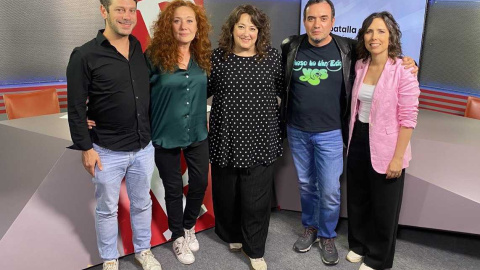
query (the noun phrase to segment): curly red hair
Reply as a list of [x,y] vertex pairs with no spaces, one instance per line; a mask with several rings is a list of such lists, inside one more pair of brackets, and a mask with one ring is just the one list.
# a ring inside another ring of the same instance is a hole
[[194,12],[196,16],[197,26],[197,35],[190,45],[190,51],[200,68],[204,70],[209,76],[211,69],[211,64],[210,60],[211,54],[211,43],[208,36],[211,30],[211,26],[208,21],[207,16],[203,7],[196,5],[190,1],[182,0],[174,0],[168,4],[165,10],[161,12],[153,28],[153,37],[147,49],[147,54],[154,65],[161,67],[162,71],[173,72],[178,63],[180,56],[178,48],[178,43],[173,34],[173,21],[174,11],[179,7],[185,6],[191,8]]

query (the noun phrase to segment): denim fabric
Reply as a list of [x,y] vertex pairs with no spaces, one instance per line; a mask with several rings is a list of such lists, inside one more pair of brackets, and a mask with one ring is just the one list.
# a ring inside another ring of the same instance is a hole
[[117,215],[120,190],[122,180],[125,176],[127,192],[130,202],[130,212],[133,235],[133,241],[134,249],[136,253],[150,248],[151,232],[151,221],[152,215],[151,208],[152,204],[149,192],[152,175],[154,168],[154,148],[150,142],[145,148],[138,151],[126,152],[113,151],[94,144],[93,147],[98,153],[103,166],[103,170],[95,169],[95,176],[92,180],[96,187],[95,195],[97,203],[95,213],[95,217],[97,240],[100,256],[104,261],[119,258],[119,253],[117,249],[118,225]]
[[313,227],[317,229],[319,237],[330,238],[336,237],[335,229],[338,222],[340,210],[340,183],[339,178],[343,171],[343,143],[341,129],[319,133],[305,132],[288,126],[287,131],[288,139],[299,181],[302,211],[302,223],[304,227]]

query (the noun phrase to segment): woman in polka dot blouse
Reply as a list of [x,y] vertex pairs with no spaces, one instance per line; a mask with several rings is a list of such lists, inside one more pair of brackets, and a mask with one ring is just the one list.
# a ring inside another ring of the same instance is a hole
[[234,9],[223,26],[218,48],[212,54],[212,69],[208,84],[209,95],[213,95],[213,99],[209,130],[210,160],[212,167],[212,182],[213,198],[216,221],[215,231],[220,238],[229,244],[232,251],[243,249],[250,259],[253,269],[268,269],[263,258],[269,222],[274,163],[282,153],[282,142],[279,124],[279,114],[277,97],[280,93],[283,85],[281,57],[277,50],[270,47],[270,22],[264,12],[251,5],[243,5]]

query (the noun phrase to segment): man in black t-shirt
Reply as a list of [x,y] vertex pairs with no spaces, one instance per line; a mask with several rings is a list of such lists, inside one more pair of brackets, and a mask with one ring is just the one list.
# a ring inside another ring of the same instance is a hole
[[282,43],[282,57],[286,72],[286,92],[282,99],[282,121],[286,126],[289,143],[298,175],[302,209],[302,222],[306,232],[294,243],[294,249],[299,252],[307,252],[315,242],[320,241],[322,262],[330,265],[338,263],[338,254],[334,241],[336,234],[335,230],[340,212],[340,185],[339,178],[343,171],[343,153],[344,139],[349,132],[345,127],[348,122],[350,93],[354,76],[355,50],[355,41],[334,35],[330,33],[335,20],[334,4],[329,0],[310,0],[304,8],[304,23],[307,34],[288,38]]
[[[320,242],[322,260],[325,264],[333,265],[338,263],[338,253],[334,242],[340,210],[340,185],[339,178],[343,171],[343,148],[347,143],[351,92],[355,76],[354,68],[356,60],[355,48],[357,41],[339,36],[330,33],[335,21],[335,11],[333,3],[329,0],[309,0],[303,11],[306,34],[287,38],[282,44],[282,61],[285,68],[285,91],[282,97],[281,114],[281,121],[287,132],[288,139],[298,176],[302,210],[302,223],[305,228],[304,234],[295,242],[294,249],[299,252],[307,252],[315,242]],[[413,59],[404,57],[405,68],[414,67]],[[419,70],[414,68],[414,74]]]

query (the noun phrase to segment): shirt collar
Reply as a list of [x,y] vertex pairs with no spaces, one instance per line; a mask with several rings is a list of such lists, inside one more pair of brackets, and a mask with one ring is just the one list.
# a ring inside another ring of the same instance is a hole
[[[107,42],[107,44],[111,45],[107,38],[103,35],[103,34],[105,30],[106,29],[102,29],[98,31],[96,38],[97,42],[101,45],[105,42]],[[136,45],[135,39],[136,40],[134,36],[130,34],[129,37],[130,45],[132,50],[134,48],[132,47]]]

